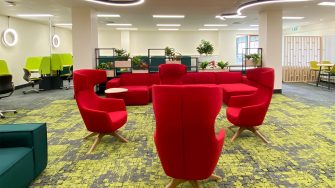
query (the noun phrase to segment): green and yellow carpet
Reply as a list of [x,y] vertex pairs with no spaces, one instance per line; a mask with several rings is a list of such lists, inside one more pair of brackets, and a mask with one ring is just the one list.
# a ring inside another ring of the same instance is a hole
[[[234,143],[229,142],[233,134],[228,130],[223,151],[216,168],[215,173],[223,178],[219,182],[210,181],[202,181],[201,186],[206,187],[323,187],[335,187],[335,106],[326,107],[302,103],[281,95],[275,95],[263,126],[259,129],[271,143],[267,145],[246,130]],[[155,126],[154,116],[151,105],[145,106],[127,107],[128,115],[128,122],[119,132],[131,142],[123,143],[112,137],[105,136],[92,154],[86,154],[93,143],[94,138],[82,140],[88,134],[86,130],[74,100],[57,100],[35,110],[19,109],[19,113],[15,115],[9,115],[4,119],[0,120],[0,123],[18,123],[47,122],[49,159],[47,168],[31,185],[31,187],[146,187],[163,187],[171,180],[164,173],[157,155],[153,139],[153,134]],[[225,117],[225,107],[223,107],[217,119],[216,130],[230,126]],[[187,182],[180,187],[191,187]]]

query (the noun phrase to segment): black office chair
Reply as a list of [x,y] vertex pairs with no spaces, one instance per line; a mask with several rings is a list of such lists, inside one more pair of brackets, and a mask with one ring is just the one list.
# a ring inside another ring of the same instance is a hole
[[42,79],[38,77],[31,77],[31,73],[28,69],[24,68],[23,67],[24,73],[23,79],[27,81],[32,87],[31,89],[24,91],[23,90],[23,94],[25,94],[29,92],[35,92],[39,93],[40,89],[36,89],[34,86],[39,83],[39,81]]
[[67,90],[68,89],[74,86],[72,84],[71,86],[71,81],[73,78],[73,66],[68,66],[70,67],[65,67],[67,68],[62,70],[64,71],[62,71],[60,77],[63,79],[61,80],[66,80],[68,81],[68,85],[63,87],[63,88]]
[[[15,89],[14,85],[12,81],[12,75],[8,74],[3,74],[5,75],[0,75],[0,99],[11,96]],[[1,118],[5,118],[6,117],[2,114],[5,113],[12,112],[17,113],[17,111],[15,110],[1,110],[0,108],[0,116]]]

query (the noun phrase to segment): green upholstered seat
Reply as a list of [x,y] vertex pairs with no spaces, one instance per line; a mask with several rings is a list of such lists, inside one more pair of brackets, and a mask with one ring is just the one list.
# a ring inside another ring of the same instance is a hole
[[2,60],[0,60],[0,75],[5,74],[10,74],[9,71],[6,61]]
[[46,123],[37,123],[35,124],[10,124],[0,125],[0,162],[1,160],[0,169],[0,187],[27,187],[31,181],[39,175],[45,168],[47,164],[47,140]]
[[40,69],[41,64],[42,60],[42,57],[28,57],[26,61],[25,67],[24,68],[28,69],[30,71],[39,71]]

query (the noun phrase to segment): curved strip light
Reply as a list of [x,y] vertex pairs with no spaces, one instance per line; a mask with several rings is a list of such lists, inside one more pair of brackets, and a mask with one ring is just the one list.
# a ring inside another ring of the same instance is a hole
[[133,6],[138,5],[144,3],[145,0],[129,0],[125,1],[119,0],[85,0],[89,2],[105,5],[116,6]]
[[59,36],[55,34],[54,36],[53,34],[52,41],[52,46],[55,48],[61,47],[60,46],[61,41]]
[[[4,45],[8,47],[12,47],[16,45],[18,41],[18,37],[17,32],[13,29],[9,28],[5,30],[2,35],[2,41]],[[13,39],[13,41],[9,41],[8,39],[9,35],[12,35]]]
[[312,1],[310,0],[254,0],[240,5],[236,13],[231,14],[222,14],[220,15],[221,17],[237,15],[242,15],[242,11],[245,9],[252,7],[266,4],[283,3],[297,2],[301,2]]

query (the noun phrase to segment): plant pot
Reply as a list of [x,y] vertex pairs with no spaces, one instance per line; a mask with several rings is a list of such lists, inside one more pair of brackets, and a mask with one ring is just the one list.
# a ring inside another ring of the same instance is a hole
[[132,73],[148,73],[148,69],[144,70],[134,70],[133,68]]
[[166,60],[166,64],[181,64],[181,61],[177,60]]
[[106,70],[107,77],[114,77],[115,76],[114,71],[115,70]]

